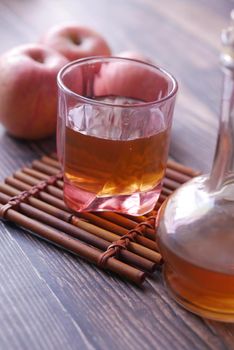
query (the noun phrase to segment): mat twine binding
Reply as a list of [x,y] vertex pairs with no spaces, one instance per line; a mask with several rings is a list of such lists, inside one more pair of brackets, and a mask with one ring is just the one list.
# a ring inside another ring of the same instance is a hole
[[127,234],[123,235],[120,239],[114,242],[109,245],[105,252],[102,253],[99,259],[98,264],[100,267],[105,267],[107,260],[111,257],[118,257],[122,249],[127,249],[129,245],[130,241],[135,242],[138,236],[142,236],[144,235],[144,231],[148,228],[154,228],[155,220],[155,216],[151,216],[147,218],[147,221],[137,224],[135,228],[130,230]]
[[[104,268],[108,259],[111,257],[118,257],[122,249],[128,249],[129,243],[131,242],[135,242],[138,236],[143,236],[146,229],[149,228],[153,229],[155,224],[155,216],[151,216],[147,218],[147,221],[137,224],[135,228],[130,230],[129,232],[116,241],[110,244],[107,248],[100,256],[98,263],[99,266]],[[13,197],[4,205],[0,209],[0,218],[6,219],[6,214],[9,209],[16,208],[20,205],[19,204],[27,200],[31,196],[35,196],[41,191],[45,190],[47,186],[55,184],[58,180],[63,180],[63,173],[59,171],[59,173],[50,177],[46,180],[42,181],[28,190],[22,192],[18,195]]]
[[21,192],[19,195],[13,197],[4,205],[0,208],[0,218],[1,218],[5,219],[7,211],[10,209],[15,208],[22,202],[26,200],[28,197],[32,196],[36,196],[40,191],[44,190],[47,186],[52,185],[54,185],[58,180],[62,180],[63,176],[62,172],[59,173],[48,178],[48,180],[43,181],[34,186],[29,190]]

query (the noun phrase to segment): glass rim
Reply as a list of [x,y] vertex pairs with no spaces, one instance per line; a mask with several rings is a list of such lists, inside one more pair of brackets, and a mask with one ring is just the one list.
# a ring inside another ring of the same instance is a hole
[[[57,83],[59,88],[63,90],[68,94],[72,96],[80,99],[87,103],[102,106],[116,107],[127,108],[133,108],[152,106],[159,104],[168,100],[173,97],[177,93],[178,89],[178,83],[174,76],[166,70],[160,67],[153,64],[136,59],[130,58],[121,57],[113,56],[91,56],[87,58],[82,58],[68,63],[60,69],[57,75]],[[68,69],[76,65],[83,65],[92,61],[101,63],[103,60],[116,61],[116,60],[123,61],[127,61],[136,63],[153,68],[159,71],[168,77],[173,84],[171,89],[168,94],[164,97],[153,101],[128,104],[121,104],[117,103],[117,104],[113,103],[96,100],[79,94],[69,89],[63,81],[63,75],[66,71]]]

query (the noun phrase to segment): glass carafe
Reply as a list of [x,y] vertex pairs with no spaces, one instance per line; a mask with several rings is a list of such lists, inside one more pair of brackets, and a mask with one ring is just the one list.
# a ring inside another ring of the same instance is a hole
[[164,204],[159,212],[157,224],[157,239],[164,261],[164,279],[169,290],[176,301],[189,310],[202,316],[221,321],[234,322],[234,26],[230,27],[222,32],[223,51],[221,55],[221,64],[224,76],[223,96],[221,106],[219,134],[213,166],[211,174],[197,177],[180,187]]

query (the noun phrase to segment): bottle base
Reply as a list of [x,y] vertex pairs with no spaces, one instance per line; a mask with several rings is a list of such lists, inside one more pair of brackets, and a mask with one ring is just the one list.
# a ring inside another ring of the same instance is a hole
[[[207,306],[205,303],[194,302],[196,295],[186,284],[171,268],[164,264],[163,270],[164,280],[166,286],[169,293],[174,300],[184,308],[189,311],[199,316],[217,321],[234,323],[234,299],[233,299],[229,308],[226,304],[224,307],[218,307],[217,305],[222,305],[223,300],[220,296],[220,301],[217,296],[216,304],[215,303],[216,307]],[[201,299],[202,295],[200,290],[197,296],[197,300]],[[209,300],[209,295],[205,295],[205,299]],[[188,298],[192,296],[192,299]]]

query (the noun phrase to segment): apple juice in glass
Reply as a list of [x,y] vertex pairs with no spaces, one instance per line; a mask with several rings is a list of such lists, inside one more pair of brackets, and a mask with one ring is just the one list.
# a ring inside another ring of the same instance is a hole
[[69,208],[75,211],[114,211],[134,215],[141,215],[153,209],[160,193],[167,160],[172,117],[177,89],[177,82],[169,73],[150,64],[135,60],[122,58],[113,58],[95,57],[76,61],[68,64],[58,74],[59,97],[57,138],[57,146],[58,156],[64,170],[64,199]]

